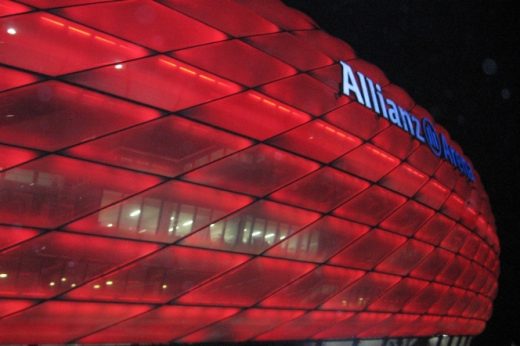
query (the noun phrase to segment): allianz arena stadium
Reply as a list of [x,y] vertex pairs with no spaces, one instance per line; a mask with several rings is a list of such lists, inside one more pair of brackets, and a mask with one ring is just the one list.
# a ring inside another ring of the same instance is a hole
[[466,345],[485,328],[497,290],[500,249],[488,197],[468,158],[442,127],[402,89],[390,82],[381,70],[358,56],[350,45],[322,31],[312,19],[277,0],[0,0],[0,344],[123,344],[276,342],[289,341],[321,344],[367,340],[419,340],[438,340],[445,334],[453,345]]

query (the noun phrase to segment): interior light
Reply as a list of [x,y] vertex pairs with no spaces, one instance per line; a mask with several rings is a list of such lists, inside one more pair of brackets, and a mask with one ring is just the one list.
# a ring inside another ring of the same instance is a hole
[[166,289],[168,286],[165,284],[163,284],[162,287],[162,289]]
[[193,224],[193,220],[190,220],[185,222],[181,225],[184,226],[188,226]]
[[169,227],[171,228],[168,228],[168,232],[173,232],[174,231],[173,227]]
[[113,281],[109,280],[110,281],[106,281],[106,285],[110,286],[113,285]]
[[119,70],[122,69],[123,69],[123,64],[116,64],[114,67],[114,68]]
[[93,286],[94,289],[99,289],[101,286],[98,284],[94,285]]
[[49,283],[49,286],[55,286],[55,282],[53,281]]
[[15,35],[17,32],[15,28],[10,27],[10,28],[7,29],[7,33],[11,35]]
[[111,223],[107,224],[107,227],[113,227],[113,225],[114,224]]
[[8,274],[6,273],[0,273],[0,278],[7,278],[8,276]]
[[253,237],[256,237],[261,235],[263,233],[260,231],[254,231],[252,234]]
[[67,280],[67,278],[66,277],[62,277],[61,280],[61,282],[66,282]]
[[73,283],[71,285],[72,288],[76,287],[76,285],[77,284]]
[[139,214],[140,216],[141,210],[138,209],[133,211],[129,214],[129,216],[134,217],[138,216]]

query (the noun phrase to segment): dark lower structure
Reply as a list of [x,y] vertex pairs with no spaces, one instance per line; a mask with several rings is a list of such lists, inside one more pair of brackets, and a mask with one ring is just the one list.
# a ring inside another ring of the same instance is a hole
[[275,0],[165,1],[27,0],[0,3],[0,343],[162,343],[300,341],[313,345],[371,345],[465,345],[485,328],[497,289],[499,243],[489,202],[477,173],[456,143],[406,92],[391,83],[378,68],[357,57],[349,45],[321,31],[311,19]]

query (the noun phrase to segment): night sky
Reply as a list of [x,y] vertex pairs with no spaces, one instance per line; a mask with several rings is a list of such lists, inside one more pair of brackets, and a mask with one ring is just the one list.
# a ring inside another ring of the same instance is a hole
[[499,292],[492,317],[484,333],[475,340],[473,345],[511,345],[513,341],[520,345],[520,204],[518,179],[520,170],[519,146],[520,138],[520,89],[518,64],[520,60],[520,13],[514,10],[513,1],[487,0],[446,0],[440,1],[408,0],[284,0],[288,5],[297,8],[311,16],[325,31],[346,41],[354,48],[358,56],[380,67],[392,82],[404,88],[417,103],[428,109],[435,119],[449,131],[453,139],[459,143],[478,171],[491,200],[502,248]]

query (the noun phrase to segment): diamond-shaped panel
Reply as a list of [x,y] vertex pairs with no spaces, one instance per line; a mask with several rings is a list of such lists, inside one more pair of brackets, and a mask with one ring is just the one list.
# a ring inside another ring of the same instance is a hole
[[[58,14],[81,23],[158,51],[166,51],[224,40],[227,35],[196,20],[155,2],[138,0],[129,0],[131,1],[95,4],[87,6],[76,6],[57,10]],[[120,25],[129,21],[130,25]],[[163,30],[168,26],[168,31]]]
[[160,116],[158,111],[87,90],[56,81],[48,81],[5,92],[0,94],[0,112],[7,116],[0,118],[0,140],[5,143],[13,144],[51,151],[59,149],[143,122],[151,120]]
[[37,12],[24,15],[0,18],[0,39],[3,43],[1,62],[17,67],[54,76],[103,65],[115,63],[148,55],[150,51],[146,49],[82,25],[45,12]]
[[[252,202],[251,198],[241,195],[173,180],[157,187],[92,214],[66,226],[66,229],[81,232],[168,243],[173,242],[243,207]],[[120,194],[114,193],[108,193],[102,198],[108,203],[112,204],[118,200]]]
[[266,145],[257,145],[195,171],[184,176],[183,179],[198,183],[235,191],[243,192],[257,196],[262,196],[311,172],[320,166],[316,163]]
[[[170,116],[135,127],[126,131],[117,133],[67,150],[68,154],[96,161],[167,176],[174,176],[199,167],[245,148],[253,144],[249,140],[174,116]],[[183,142],[182,146],[176,144]]]

